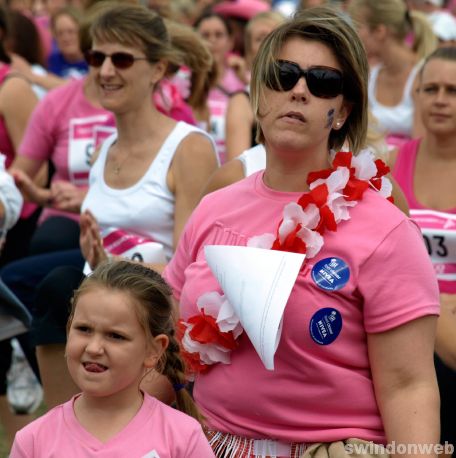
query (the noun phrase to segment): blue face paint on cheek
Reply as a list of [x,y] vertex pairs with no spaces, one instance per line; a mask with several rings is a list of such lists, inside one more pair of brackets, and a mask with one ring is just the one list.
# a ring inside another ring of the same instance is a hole
[[332,126],[334,119],[335,109],[330,109],[327,114],[327,122],[325,128],[330,129],[332,128]]

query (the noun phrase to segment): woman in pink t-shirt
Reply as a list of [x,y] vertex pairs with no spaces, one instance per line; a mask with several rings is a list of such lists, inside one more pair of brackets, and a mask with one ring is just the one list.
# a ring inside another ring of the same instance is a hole
[[[201,421],[201,416],[185,388],[184,368],[179,352],[179,345],[175,337],[172,313],[171,290],[158,273],[144,266],[126,261],[114,261],[100,265],[81,285],[75,293],[68,325],[68,340],[66,348],[66,361],[73,380],[80,387],[80,393],[17,433],[10,458],[45,458],[54,456],[80,458],[89,456],[143,458],[213,458],[214,454],[205,438],[200,424],[189,416]],[[164,374],[175,387],[177,408],[189,415],[179,412],[140,390],[140,383],[145,378],[154,378],[158,372]]]
[[[346,20],[330,8],[307,9],[266,36],[254,63],[251,84],[251,101],[266,154],[266,169],[206,196],[192,214],[181,237],[179,245],[164,274],[180,304],[180,331],[188,362],[193,369],[195,381],[193,395],[207,422],[206,434],[217,457],[330,457],[353,453],[353,445],[374,441],[384,453],[392,453],[381,444],[437,444],[439,439],[439,399],[433,363],[434,332],[439,311],[437,284],[417,226],[385,198],[391,193],[391,183],[384,177],[388,169],[368,151],[360,152],[365,146],[367,123],[367,59],[360,39]],[[352,152],[335,153],[347,142]],[[376,453],[367,447],[365,454]]]

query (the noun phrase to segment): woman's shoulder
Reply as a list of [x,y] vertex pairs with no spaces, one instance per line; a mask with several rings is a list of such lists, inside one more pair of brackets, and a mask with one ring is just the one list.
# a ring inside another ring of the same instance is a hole
[[351,211],[351,217],[356,219],[358,224],[373,227],[381,239],[384,236],[404,221],[410,219],[405,213],[392,202],[375,190],[369,189],[363,196],[361,201]]
[[210,156],[217,158],[217,154],[215,145],[211,137],[207,132],[196,126],[180,121],[176,125],[170,134],[165,143],[169,145],[174,145],[176,149],[176,159],[189,163],[196,161],[201,157],[204,161]]
[[225,215],[232,214],[237,211],[244,208],[246,203],[250,203],[259,197],[254,193],[255,183],[255,178],[255,174],[209,193],[204,196],[192,213],[190,220],[192,225],[202,230],[211,226],[212,222]]
[[64,107],[69,108],[68,104],[70,99],[74,98],[76,95],[83,94],[83,80],[69,79],[68,81],[61,85],[47,92],[47,93],[41,101],[40,103],[57,105]]
[[[254,184],[257,174],[263,171],[259,171],[245,178],[240,179],[210,193],[204,196],[200,203],[209,206],[216,204],[216,203],[222,205],[226,202],[228,208],[230,208],[239,204],[239,202],[234,199],[243,198],[255,198],[248,193],[254,189]],[[239,160],[234,160],[231,162],[240,162]],[[222,212],[223,208],[221,208]]]

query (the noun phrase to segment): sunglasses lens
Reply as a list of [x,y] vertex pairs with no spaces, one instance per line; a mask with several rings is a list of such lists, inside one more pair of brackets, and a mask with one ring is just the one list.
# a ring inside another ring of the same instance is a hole
[[104,53],[97,51],[89,50],[85,55],[86,60],[89,66],[96,67],[101,67],[104,61],[106,56]]
[[[130,67],[134,64],[135,60],[134,56],[128,53],[119,52],[113,54],[110,56],[112,64],[119,69],[125,69]],[[100,51],[89,50],[85,55],[86,60],[89,66],[98,68],[102,66],[105,59],[107,55]]]
[[285,61],[276,61],[271,67],[267,78],[266,85],[271,89],[278,91],[289,91],[294,87],[302,76],[304,76],[309,90],[314,96],[321,98],[334,98],[343,93],[343,77],[341,72],[335,69],[321,67],[315,67],[311,68],[306,71],[302,70],[296,63]]
[[333,69],[315,68],[311,68],[307,73],[306,78],[307,84],[310,92],[317,97],[324,98],[334,98],[343,93],[343,78],[341,73]]
[[285,91],[291,90],[295,86],[299,79],[301,75],[300,68],[296,65],[292,63],[285,62],[281,62],[279,65],[279,73],[278,75],[281,88]]
[[299,79],[300,75],[299,67],[298,67],[292,63],[279,61],[272,64],[266,79],[266,86],[271,89],[277,91],[287,91],[293,88]]
[[133,55],[126,53],[118,52],[120,53],[115,53],[111,56],[111,60],[113,64],[116,68],[123,69],[129,68],[130,67],[134,64],[135,60]]

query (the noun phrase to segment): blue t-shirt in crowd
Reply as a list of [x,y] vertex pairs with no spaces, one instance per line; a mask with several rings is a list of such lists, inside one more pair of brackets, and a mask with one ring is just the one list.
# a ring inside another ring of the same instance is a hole
[[80,78],[88,73],[88,66],[85,60],[75,61],[77,62],[71,62],[67,61],[61,53],[57,52],[51,54],[48,60],[48,70],[58,76],[65,78],[73,77],[74,78]]

